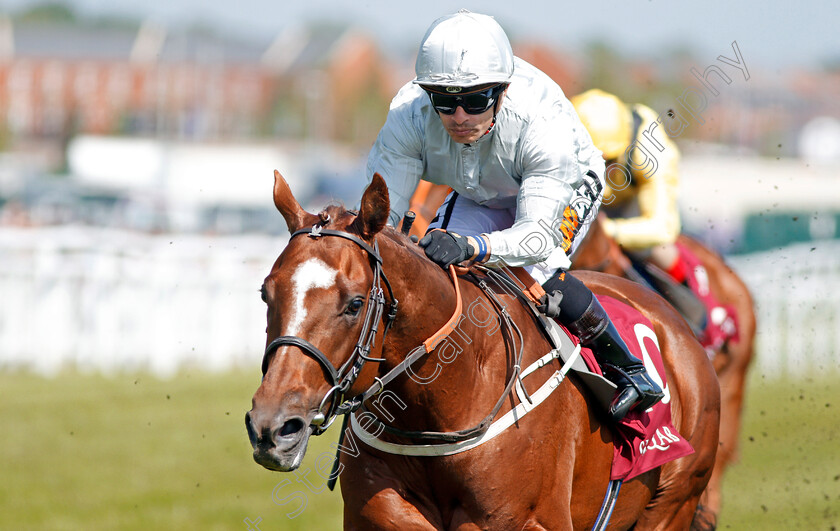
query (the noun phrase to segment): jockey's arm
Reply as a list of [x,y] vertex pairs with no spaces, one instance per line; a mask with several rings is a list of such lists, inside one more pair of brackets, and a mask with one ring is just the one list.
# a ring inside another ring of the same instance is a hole
[[[568,256],[554,252],[560,248],[568,253],[572,240],[587,220],[579,219],[577,215],[596,216],[603,196],[604,180],[604,164],[599,151],[590,144],[584,146],[574,136],[574,127],[568,123],[547,120],[533,127],[523,142],[522,157],[525,163],[521,185],[517,199],[517,208],[514,224],[509,228],[484,235],[489,244],[488,265],[526,266],[542,262],[549,258],[560,259],[563,263],[551,264],[555,267],[569,267]],[[590,188],[596,195],[588,198],[585,212],[578,201],[576,212],[571,214],[567,208],[574,201],[583,197]],[[574,117],[564,116],[565,120],[578,119]]]
[[[650,149],[650,153],[656,157],[658,164],[654,173],[647,175],[641,170],[633,172],[633,179],[637,186],[636,199],[640,214],[636,217],[607,219],[603,224],[605,232],[612,237],[623,247],[630,250],[646,249],[658,245],[673,243],[679,234],[681,225],[677,201],[679,182],[679,151],[675,144],[660,131],[660,127],[654,131],[654,139],[664,148],[661,152],[656,149]],[[648,127],[652,122],[647,121],[652,118],[655,122],[656,116],[651,112],[645,114],[642,128]]]
[[639,216],[627,218],[612,218],[604,220],[604,228],[607,234],[613,237],[619,245],[627,249],[645,249],[658,245],[673,243],[679,234],[680,230],[680,220],[676,197],[676,186],[668,182],[668,177],[658,173],[640,185],[637,197],[640,212]]

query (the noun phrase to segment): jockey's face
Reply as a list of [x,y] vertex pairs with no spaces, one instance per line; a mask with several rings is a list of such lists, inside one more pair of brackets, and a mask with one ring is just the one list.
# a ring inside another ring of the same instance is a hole
[[[483,136],[490,126],[493,120],[494,112],[493,106],[482,114],[469,114],[459,105],[453,114],[449,115],[439,113],[439,116],[446,131],[455,142],[465,144],[474,142]],[[499,95],[495,106],[498,111],[503,103],[505,93],[504,92]]]

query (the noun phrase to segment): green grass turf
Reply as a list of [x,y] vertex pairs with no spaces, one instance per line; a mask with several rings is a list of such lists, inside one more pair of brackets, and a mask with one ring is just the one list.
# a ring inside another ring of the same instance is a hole
[[[50,379],[17,372],[0,372],[0,529],[19,530],[248,529],[245,519],[258,523],[252,530],[332,530],[341,528],[341,502],[338,494],[327,491],[315,470],[316,458],[331,454],[330,444],[337,435],[337,426],[312,442],[299,475],[269,472],[254,464],[242,419],[260,379],[257,371],[217,375],[188,371],[165,381],[146,375],[101,376],[65,373]],[[741,461],[727,472],[720,529],[794,530],[840,529],[840,389],[829,376],[813,382],[766,382],[754,375],[748,392]]]
[[776,530],[840,530],[840,387],[836,373],[793,381],[768,381],[758,373],[751,375],[747,391],[741,439],[740,460],[729,468],[724,478],[723,507],[718,529],[771,531]]
[[[260,383],[258,371],[217,375],[187,372],[167,381],[143,375],[105,377],[65,373],[51,380],[20,373],[0,373],[0,478],[0,530],[41,529],[58,530],[247,529],[245,519],[262,521],[256,526],[263,530],[341,529],[340,496],[325,489],[315,495],[292,475],[269,472],[253,462],[244,424],[244,414],[250,407],[250,398]],[[310,467],[314,457],[329,450],[331,431],[313,441],[304,467]],[[299,507],[297,492],[306,493],[307,509],[292,520],[285,516]],[[316,491],[324,482],[313,472],[308,479]],[[292,499],[282,507],[275,500]],[[291,480],[291,484],[277,486],[284,480]]]

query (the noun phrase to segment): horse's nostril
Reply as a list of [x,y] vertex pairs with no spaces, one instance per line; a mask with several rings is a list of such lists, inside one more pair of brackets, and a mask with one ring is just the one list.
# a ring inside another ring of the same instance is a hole
[[279,436],[282,437],[296,433],[300,431],[304,428],[304,424],[302,420],[297,418],[286,421],[279,431]]
[[258,441],[258,438],[255,430],[251,422],[251,418],[249,412],[246,412],[245,419],[246,428],[250,442],[251,442],[252,446],[256,445]]

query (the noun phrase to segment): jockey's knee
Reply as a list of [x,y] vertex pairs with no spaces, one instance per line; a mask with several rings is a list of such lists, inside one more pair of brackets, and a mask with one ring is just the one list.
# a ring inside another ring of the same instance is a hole
[[655,246],[650,249],[650,261],[659,268],[667,271],[673,268],[679,260],[679,251],[674,243],[668,243]]
[[557,291],[563,294],[559,304],[559,321],[564,324],[573,322],[580,318],[588,307],[592,299],[593,295],[591,291],[585,284],[575,277],[569,272],[561,268],[556,271],[542,286],[546,293],[551,293]]

